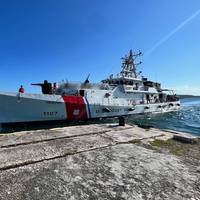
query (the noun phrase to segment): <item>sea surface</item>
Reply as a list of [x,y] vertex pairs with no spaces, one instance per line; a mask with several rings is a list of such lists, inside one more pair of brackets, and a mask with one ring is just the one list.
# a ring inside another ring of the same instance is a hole
[[181,99],[181,107],[180,111],[176,112],[167,113],[161,114],[152,114],[144,116],[137,116],[129,118],[128,121],[129,124],[136,124],[144,126],[151,126],[162,129],[166,129],[185,132],[191,133],[195,135],[199,135],[200,137],[200,98],[184,98],[186,99]]

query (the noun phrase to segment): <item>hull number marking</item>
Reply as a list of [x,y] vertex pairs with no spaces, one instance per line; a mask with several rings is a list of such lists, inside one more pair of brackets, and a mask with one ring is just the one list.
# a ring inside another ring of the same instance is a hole
[[50,112],[46,111],[48,112],[43,112],[43,115],[46,116],[55,116],[59,113],[56,111],[51,112],[50,110]]

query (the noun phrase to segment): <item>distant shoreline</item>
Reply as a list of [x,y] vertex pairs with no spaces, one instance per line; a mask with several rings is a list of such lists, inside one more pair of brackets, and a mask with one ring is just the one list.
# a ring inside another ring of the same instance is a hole
[[200,98],[200,96],[192,95],[176,95],[178,96],[182,99],[187,98]]

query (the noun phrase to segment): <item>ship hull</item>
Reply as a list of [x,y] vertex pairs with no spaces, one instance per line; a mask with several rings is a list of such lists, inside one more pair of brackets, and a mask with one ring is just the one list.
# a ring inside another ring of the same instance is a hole
[[68,96],[54,95],[32,94],[8,93],[0,93],[0,124],[22,123],[56,121],[74,121],[94,119],[101,118],[109,118],[122,116],[126,116],[138,114],[153,113],[159,113],[175,111],[179,110],[180,106],[180,101],[171,102],[148,104],[144,104],[130,105],[118,102],[118,104],[112,104],[112,101],[109,103],[104,102],[100,103],[96,103],[85,97],[79,96]]
[[41,121],[62,120],[66,119],[66,115],[65,106],[63,102],[63,99],[59,96],[46,95],[34,94],[30,94],[8,93],[0,93],[0,123],[11,123],[24,122]]

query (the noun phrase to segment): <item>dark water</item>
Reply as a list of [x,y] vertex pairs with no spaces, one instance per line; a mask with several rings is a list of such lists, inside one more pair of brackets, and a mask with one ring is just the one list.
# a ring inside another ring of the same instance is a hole
[[174,130],[178,131],[182,131],[190,133],[197,135],[200,135],[200,98],[186,98],[181,100],[181,107],[180,111],[176,112],[167,113],[161,114],[154,114],[143,116],[132,117],[128,119],[128,123],[133,124],[137,123],[138,125],[152,126],[157,128]]

